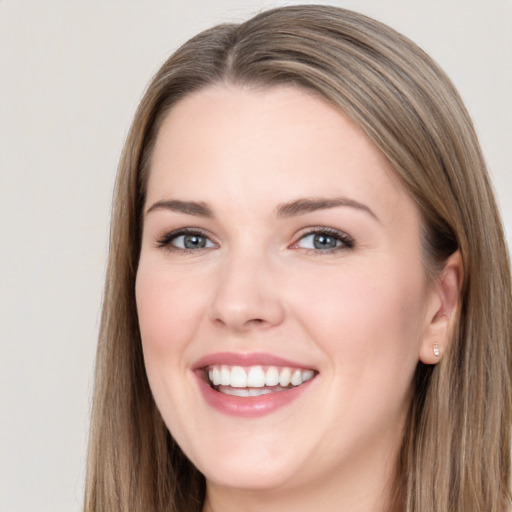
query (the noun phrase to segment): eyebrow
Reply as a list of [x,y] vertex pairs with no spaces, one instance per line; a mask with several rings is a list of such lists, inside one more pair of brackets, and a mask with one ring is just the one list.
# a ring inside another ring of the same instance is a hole
[[[379,217],[368,207],[364,204],[352,199],[344,197],[337,197],[333,198],[302,198],[279,205],[275,211],[276,218],[287,218],[297,216],[316,211],[339,207],[351,207],[364,212],[368,214],[380,223]],[[146,210],[146,215],[153,211],[162,209],[169,210],[179,213],[208,218],[214,218],[213,210],[204,202],[188,201],[173,199],[156,201],[151,207]]]
[[151,212],[156,210],[163,209],[170,210],[179,213],[209,218],[214,218],[213,211],[203,202],[188,201],[178,200],[161,200],[154,203],[151,207],[146,210],[146,215]]
[[352,199],[344,197],[336,197],[334,198],[303,198],[292,201],[279,206],[276,210],[276,216],[279,218],[284,218],[296,216],[316,211],[321,210],[339,207],[351,207],[364,212],[368,214],[380,223],[379,219],[377,216],[369,207],[364,204]]

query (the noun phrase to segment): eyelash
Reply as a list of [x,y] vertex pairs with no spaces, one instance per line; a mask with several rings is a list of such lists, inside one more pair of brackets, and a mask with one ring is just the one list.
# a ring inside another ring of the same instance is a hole
[[325,236],[325,237],[334,239],[338,242],[342,242],[337,246],[332,248],[320,249],[313,248],[309,249],[305,249],[308,253],[323,254],[331,254],[340,251],[354,248],[355,242],[353,238],[344,232],[333,228],[320,227],[310,229],[299,237],[297,241],[292,244],[292,248],[295,248],[299,242],[309,236],[316,235]]
[[[333,228],[320,227],[318,228],[313,228],[302,234],[289,248],[300,249],[297,243],[309,236],[316,235],[325,236],[325,237],[334,239],[341,244],[331,248],[322,249],[310,248],[303,248],[307,253],[324,254],[331,254],[340,251],[354,248],[355,242],[353,238],[346,233]],[[208,235],[202,231],[194,229],[182,229],[167,233],[157,240],[157,247],[169,250],[175,252],[179,252],[189,254],[198,250],[203,250],[212,248],[212,246],[208,247],[200,247],[197,249],[183,248],[174,245],[171,243],[181,236],[197,236],[205,239],[215,246],[215,242],[212,242]]]
[[[198,250],[198,249],[191,249],[179,247],[172,245],[172,242],[181,236],[195,236],[203,238],[212,242],[208,235],[203,232],[199,230],[193,229],[181,229],[166,234],[157,240],[157,247],[167,249],[167,250],[185,253],[189,253]],[[206,247],[204,248],[200,247],[199,249],[209,249],[211,247]]]

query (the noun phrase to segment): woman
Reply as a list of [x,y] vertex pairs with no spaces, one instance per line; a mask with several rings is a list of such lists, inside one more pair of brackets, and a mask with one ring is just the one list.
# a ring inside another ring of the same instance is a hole
[[457,93],[443,72],[415,45],[386,26],[358,14],[329,6],[296,6],[267,11],[242,24],[218,26],[191,39],[166,62],[151,83],[136,114],[120,164],[114,205],[110,256],[97,364],[85,509],[136,511],[300,510],[393,511],[506,511],[510,504],[510,369],[511,297],[510,274],[501,223],[474,130]]

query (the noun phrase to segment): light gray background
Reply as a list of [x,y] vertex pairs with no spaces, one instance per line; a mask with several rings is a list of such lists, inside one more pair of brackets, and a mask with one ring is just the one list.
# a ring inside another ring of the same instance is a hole
[[[110,197],[118,157],[134,111],[148,80],[172,50],[201,29],[223,21],[241,20],[263,8],[286,3],[277,1],[206,0],[130,1],[74,1],[0,0],[0,318],[0,512],[79,512],[82,493],[92,373],[106,255]],[[412,38],[440,62],[458,87],[474,119],[496,185],[510,239],[512,231],[512,0],[370,0],[325,2],[357,10],[384,21]]]

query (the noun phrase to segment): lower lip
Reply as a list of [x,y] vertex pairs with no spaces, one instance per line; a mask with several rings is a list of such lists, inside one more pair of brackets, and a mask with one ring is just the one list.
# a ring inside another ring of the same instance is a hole
[[224,414],[242,417],[256,417],[269,414],[289,404],[298,398],[306,391],[315,379],[306,382],[298,386],[282,391],[278,391],[258,396],[248,397],[241,397],[224,394],[215,390],[196,373],[200,390],[207,403],[216,410]]

